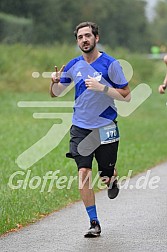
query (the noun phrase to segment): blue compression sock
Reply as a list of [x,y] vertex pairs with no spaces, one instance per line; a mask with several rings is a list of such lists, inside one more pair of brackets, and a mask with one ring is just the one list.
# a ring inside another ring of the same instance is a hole
[[94,220],[98,222],[99,224],[99,221],[97,217],[96,206],[97,205],[92,205],[94,206],[90,206],[86,207],[86,210],[90,219],[90,221]]

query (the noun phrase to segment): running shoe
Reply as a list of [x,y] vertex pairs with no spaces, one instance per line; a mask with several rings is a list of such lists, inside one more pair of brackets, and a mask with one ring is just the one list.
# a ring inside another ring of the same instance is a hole
[[84,236],[86,238],[92,238],[99,237],[101,232],[101,228],[98,222],[94,220],[90,222],[90,226],[91,225],[89,229]]

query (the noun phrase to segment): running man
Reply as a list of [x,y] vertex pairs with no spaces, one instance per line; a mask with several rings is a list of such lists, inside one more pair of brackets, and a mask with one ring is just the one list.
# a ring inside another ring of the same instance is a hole
[[90,220],[90,227],[84,236],[87,237],[98,237],[101,232],[100,222],[97,215],[94,191],[90,185],[92,170],[92,162],[94,158],[96,159],[100,178],[108,185],[108,197],[112,199],[118,195],[119,189],[117,183],[115,166],[117,159],[117,154],[119,142],[119,133],[116,120],[117,114],[114,99],[125,101],[130,101],[130,90],[127,82],[125,78],[121,67],[117,60],[104,52],[99,51],[97,47],[99,40],[99,30],[97,24],[90,22],[83,22],[76,27],[74,34],[78,45],[82,52],[82,55],[73,59],[59,70],[55,67],[55,71],[52,75],[52,80],[50,88],[50,93],[52,97],[59,96],[67,86],[74,82],[75,86],[75,99],[74,110],[70,132],[71,137],[70,142],[70,152],[65,155],[74,159],[78,168],[79,176],[79,188],[81,196]]

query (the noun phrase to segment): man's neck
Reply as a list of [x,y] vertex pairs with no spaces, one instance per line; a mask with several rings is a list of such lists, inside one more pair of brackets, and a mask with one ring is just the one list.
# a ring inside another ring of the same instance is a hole
[[88,53],[83,53],[83,56],[86,62],[90,64],[96,60],[96,59],[100,57],[101,53],[102,52],[100,52],[96,49],[94,49],[94,50]]

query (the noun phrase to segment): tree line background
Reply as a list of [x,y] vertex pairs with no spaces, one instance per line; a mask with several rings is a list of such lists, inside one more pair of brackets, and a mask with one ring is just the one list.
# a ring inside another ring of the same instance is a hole
[[83,21],[91,21],[95,22],[99,25],[101,37],[100,40],[101,44],[108,45],[113,48],[120,47],[126,48],[132,51],[137,51],[144,52],[150,50],[151,45],[163,46],[163,50],[166,50],[167,38],[167,33],[166,29],[167,25],[167,20],[166,16],[167,12],[167,0],[159,0],[159,1],[155,9],[155,17],[151,22],[147,19],[145,11],[146,1],[140,0],[79,0],[75,1],[67,0],[8,0],[1,0],[0,5],[0,43],[4,43],[11,44],[15,43],[38,44],[52,44],[56,42],[61,43],[67,43],[71,44],[75,42],[73,32],[77,24]]

